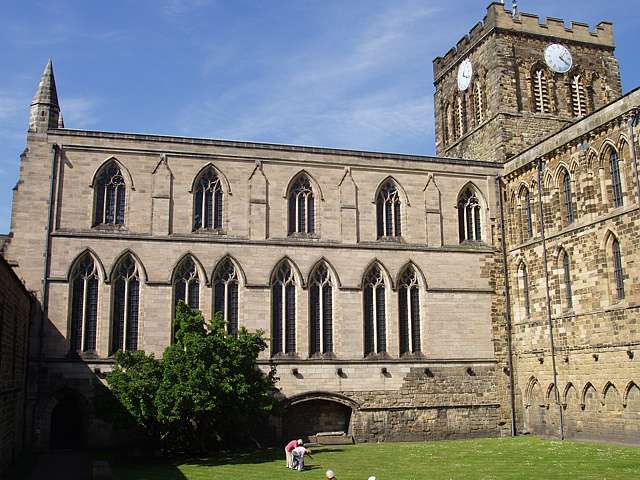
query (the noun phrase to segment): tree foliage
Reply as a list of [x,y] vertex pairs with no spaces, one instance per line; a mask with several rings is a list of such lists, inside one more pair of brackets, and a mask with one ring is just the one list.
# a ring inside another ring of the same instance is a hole
[[167,449],[197,453],[209,451],[221,445],[233,445],[253,435],[255,426],[275,411],[277,404],[274,394],[276,379],[274,366],[265,374],[256,366],[259,353],[268,347],[262,332],[251,333],[242,327],[237,335],[229,335],[219,314],[206,326],[200,311],[191,308],[179,301],[175,316],[176,327],[175,342],[167,348],[160,360],[141,352],[117,352],[114,369],[107,376],[107,382],[119,406],[110,410],[112,414],[122,412],[149,436]]

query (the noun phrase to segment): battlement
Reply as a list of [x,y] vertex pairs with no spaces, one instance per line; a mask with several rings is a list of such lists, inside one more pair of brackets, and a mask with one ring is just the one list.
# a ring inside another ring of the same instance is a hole
[[506,9],[504,5],[498,2],[492,2],[487,8],[487,13],[482,22],[477,23],[457,44],[442,57],[436,57],[433,62],[434,74],[434,79],[437,83],[440,76],[458,61],[465,52],[480,39],[495,29],[520,33],[552,37],[556,39],[592,44],[610,48],[614,48],[613,27],[612,23],[605,21],[599,23],[592,29],[588,24],[572,21],[567,28],[564,20],[550,17],[541,20],[539,16],[527,13],[519,13],[515,18],[511,10]]

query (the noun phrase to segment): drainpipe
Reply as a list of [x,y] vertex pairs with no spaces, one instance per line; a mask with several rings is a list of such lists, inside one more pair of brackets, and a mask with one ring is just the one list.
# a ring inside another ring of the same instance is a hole
[[542,176],[543,162],[542,158],[539,158],[537,164],[538,201],[540,224],[540,228],[543,251],[543,261],[545,280],[546,303],[548,330],[549,332],[552,367],[553,382],[555,390],[556,403],[558,407],[560,424],[560,439],[564,441],[564,422],[562,406],[560,401],[559,388],[557,380],[556,355],[554,340],[552,316],[551,315],[551,306],[549,280],[548,261],[543,211],[541,179]]
[[[38,346],[38,364],[36,376],[36,401],[34,404],[34,413],[32,425],[32,429],[36,429],[38,424],[36,415],[37,411],[37,404],[41,399],[41,372],[43,368],[43,344],[45,323],[48,318],[49,288],[49,284],[51,244],[51,232],[53,227],[54,215],[54,196],[56,188],[58,153],[58,144],[53,144],[51,148],[51,163],[50,184],[48,198],[48,214],[43,265],[42,296],[42,312],[40,322]],[[35,438],[35,431],[33,431],[32,438]]]
[[503,262],[504,294],[505,305],[504,306],[504,318],[507,331],[507,343],[508,355],[507,359],[509,375],[510,400],[511,406],[511,436],[517,436],[516,419],[514,381],[512,343],[512,328],[510,310],[511,301],[510,303],[509,281],[507,263],[506,240],[506,234],[502,196],[502,180],[500,174],[496,178],[496,186],[500,216],[501,241],[502,257]]
[[629,130],[630,146],[632,156],[633,166],[635,172],[636,186],[637,203],[640,204],[640,179],[638,170],[636,142],[634,128],[640,120],[640,113],[634,112],[631,116],[628,121]]

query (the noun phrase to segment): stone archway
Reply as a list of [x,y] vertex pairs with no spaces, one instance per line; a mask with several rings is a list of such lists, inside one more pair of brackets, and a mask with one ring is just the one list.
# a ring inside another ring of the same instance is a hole
[[82,398],[76,392],[69,390],[65,390],[58,395],[57,402],[51,411],[50,420],[50,434],[49,436],[51,449],[80,449],[86,447],[86,409]]
[[344,438],[351,441],[353,415],[359,406],[350,399],[341,395],[321,392],[314,392],[292,397],[286,401],[284,407],[282,432],[285,438],[300,438],[313,441],[319,435],[331,433],[332,438]]

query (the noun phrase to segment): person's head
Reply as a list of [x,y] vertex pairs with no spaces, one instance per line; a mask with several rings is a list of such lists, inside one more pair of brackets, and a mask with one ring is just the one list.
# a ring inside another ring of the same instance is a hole
[[326,471],[326,480],[336,480],[336,478],[333,471],[329,469],[329,470]]
[[303,445],[303,441],[302,439],[298,439],[297,442],[298,446],[302,446]]

